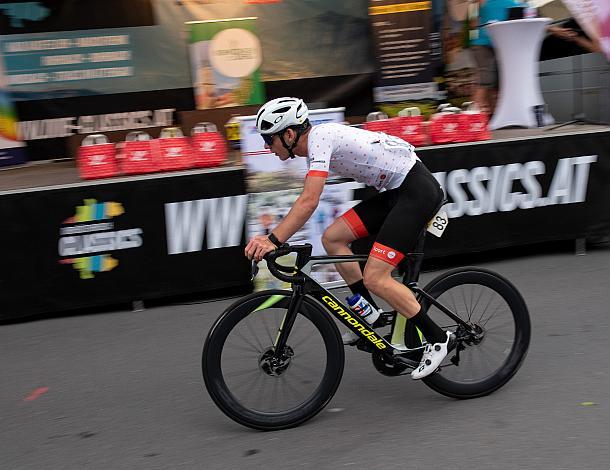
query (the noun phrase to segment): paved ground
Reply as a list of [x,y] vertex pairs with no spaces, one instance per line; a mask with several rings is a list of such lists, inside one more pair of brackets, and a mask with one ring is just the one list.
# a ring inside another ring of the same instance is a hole
[[[530,309],[533,326],[532,345],[524,366],[507,386],[488,397],[467,401],[448,400],[407,377],[389,378],[377,374],[365,353],[348,350],[343,381],[334,399],[320,415],[297,429],[272,433],[255,432],[235,424],[218,411],[203,389],[200,368],[201,346],[207,330],[229,301],[151,308],[141,312],[122,312],[50,319],[0,326],[0,470],[68,470],[75,469],[126,470],[340,468],[479,469],[607,469],[610,428],[609,315],[610,248],[600,248],[580,257],[568,252],[540,255],[483,263],[485,267],[499,271],[514,282],[522,292]],[[423,282],[438,274],[434,272],[423,275]]]

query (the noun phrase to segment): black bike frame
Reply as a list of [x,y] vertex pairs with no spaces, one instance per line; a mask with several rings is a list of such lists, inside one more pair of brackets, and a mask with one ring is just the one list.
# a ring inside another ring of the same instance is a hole
[[[335,318],[356,334],[368,341],[373,350],[392,355],[395,351],[403,353],[417,349],[398,350],[382,337],[370,326],[362,321],[346,306],[330,292],[309,276],[310,269],[313,265],[360,261],[366,260],[368,256],[356,255],[351,256],[327,256],[311,257],[306,265],[302,270],[298,270],[298,274],[303,277],[301,282],[291,284],[293,291],[288,309],[281,326],[275,346],[276,353],[279,357],[282,353],[302,302],[303,296],[308,295],[315,299]],[[422,289],[414,281],[404,284],[418,296],[418,301],[425,299],[434,305],[458,324],[463,326],[470,332],[471,326]]]

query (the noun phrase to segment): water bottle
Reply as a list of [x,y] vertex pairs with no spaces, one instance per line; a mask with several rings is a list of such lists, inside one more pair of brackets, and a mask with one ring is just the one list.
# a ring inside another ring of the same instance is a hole
[[371,325],[379,318],[380,314],[364,297],[357,293],[351,296],[346,299],[350,309],[368,324]]

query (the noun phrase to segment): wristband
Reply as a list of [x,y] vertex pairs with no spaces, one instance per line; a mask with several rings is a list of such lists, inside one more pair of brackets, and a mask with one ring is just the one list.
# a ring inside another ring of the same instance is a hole
[[272,232],[266,237],[278,248],[279,248],[283,245],[282,244]]

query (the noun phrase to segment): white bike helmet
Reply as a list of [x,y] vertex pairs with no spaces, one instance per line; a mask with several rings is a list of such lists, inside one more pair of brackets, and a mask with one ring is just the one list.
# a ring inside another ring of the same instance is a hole
[[269,135],[277,133],[291,126],[302,125],[307,121],[308,115],[308,108],[301,98],[283,97],[281,98],[273,99],[262,106],[257,113],[256,122],[257,131],[261,134]]

